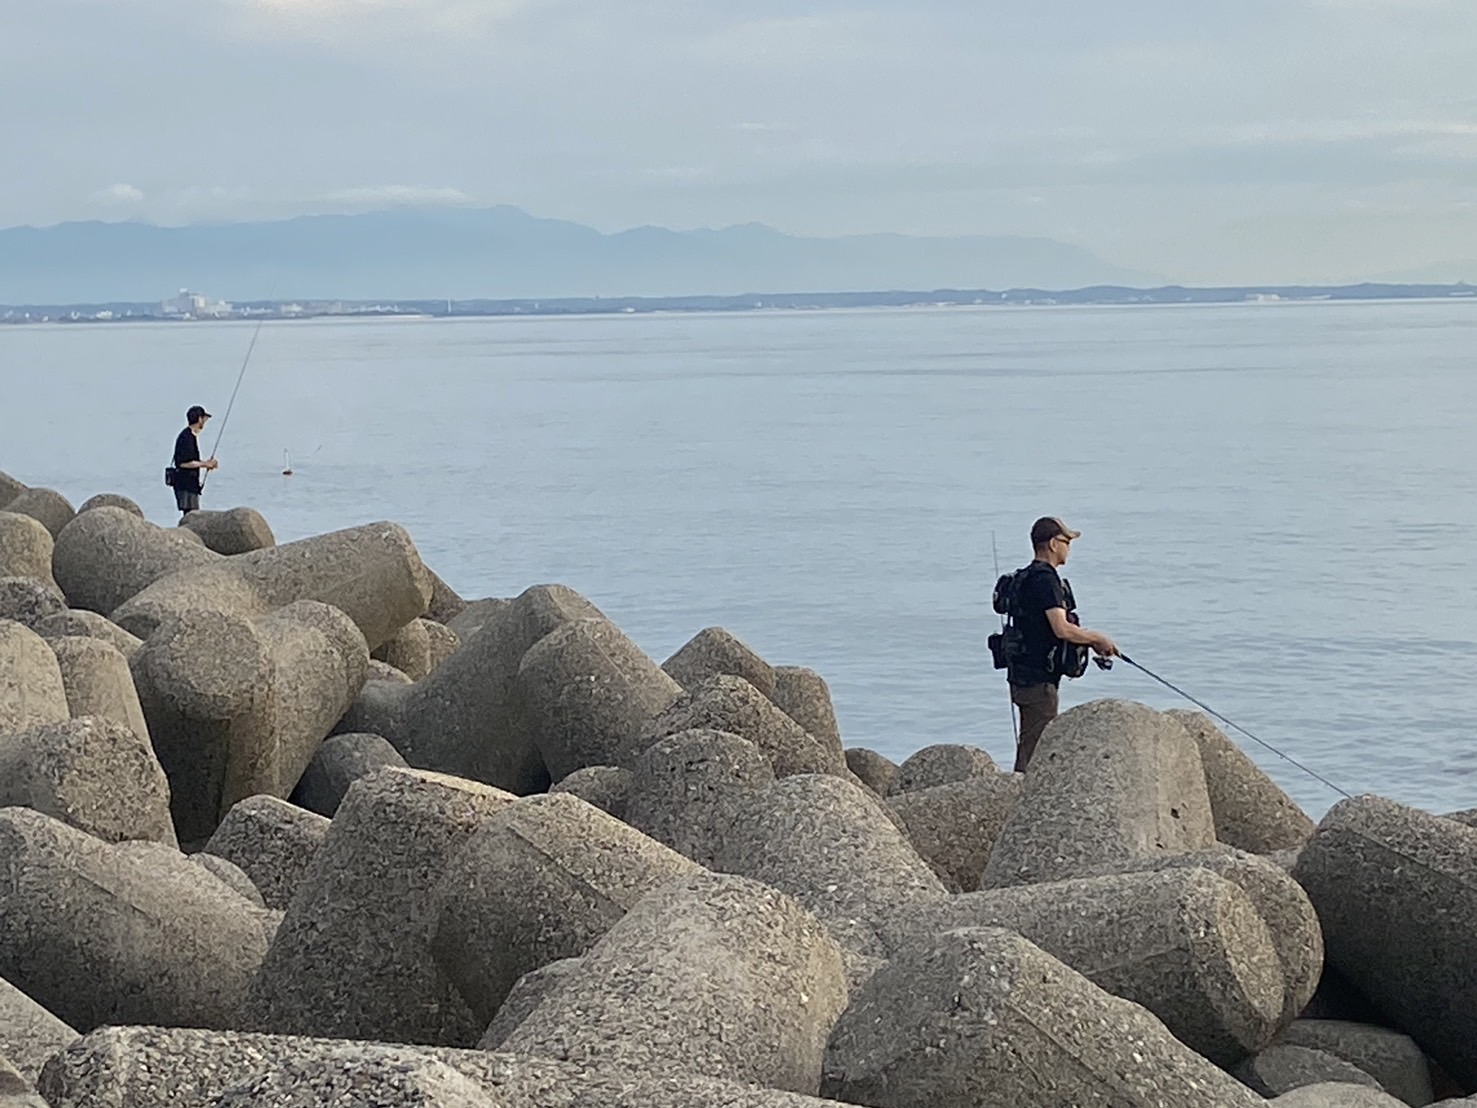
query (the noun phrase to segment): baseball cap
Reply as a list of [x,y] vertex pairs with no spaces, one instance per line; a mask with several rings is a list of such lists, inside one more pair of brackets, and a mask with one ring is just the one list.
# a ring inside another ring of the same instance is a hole
[[192,405],[187,412],[187,422],[192,423],[203,417],[206,418],[212,418],[211,414],[203,407],[199,405]]
[[1033,547],[1040,547],[1057,537],[1062,537],[1072,541],[1080,536],[1080,532],[1069,528],[1059,517],[1042,517],[1035,521],[1031,529],[1031,540]]

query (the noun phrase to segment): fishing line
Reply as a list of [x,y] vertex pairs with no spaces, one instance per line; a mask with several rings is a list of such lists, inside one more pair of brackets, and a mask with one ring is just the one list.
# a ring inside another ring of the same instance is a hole
[[1324,777],[1234,722],[1185,691],[1124,654],[1117,655],[1122,661],[1139,670],[1177,694],[1264,747],[1345,798],[1352,798],[1350,794]]
[[[267,321],[264,314],[258,321],[254,330],[244,358],[217,435],[210,457],[215,459],[225,429],[233,409],[263,325]],[[201,487],[203,491],[209,470],[201,475]]]

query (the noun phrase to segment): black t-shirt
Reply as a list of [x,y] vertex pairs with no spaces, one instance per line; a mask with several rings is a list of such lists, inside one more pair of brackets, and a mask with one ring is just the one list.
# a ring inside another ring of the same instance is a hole
[[197,468],[184,469],[180,467],[187,462],[199,462],[200,456],[197,435],[187,426],[177,437],[174,449],[173,464],[177,471],[174,487],[177,491],[198,493],[201,491],[200,480],[201,471]]
[[1036,560],[1027,567],[1018,581],[1013,616],[1016,627],[1020,630],[1023,643],[1022,660],[1011,666],[1008,677],[1011,684],[1021,686],[1059,683],[1060,675],[1047,673],[1049,653],[1060,641],[1051,629],[1045,613],[1053,608],[1067,608],[1066,592],[1057,570],[1047,562]]

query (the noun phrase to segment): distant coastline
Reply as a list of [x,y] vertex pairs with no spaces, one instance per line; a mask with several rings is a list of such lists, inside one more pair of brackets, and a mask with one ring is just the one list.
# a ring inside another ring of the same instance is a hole
[[171,301],[14,305],[0,305],[0,324],[174,322],[274,319],[425,317],[442,318],[824,310],[870,308],[1100,305],[1164,305],[1396,300],[1477,299],[1477,285],[1461,284],[1400,284],[1370,283],[1336,286],[1164,286],[1149,288],[1107,285],[1064,290],[1030,288],[905,290],[718,295],[488,299],[396,299],[362,300],[320,299],[247,301],[233,304],[218,303],[200,314],[170,310]]

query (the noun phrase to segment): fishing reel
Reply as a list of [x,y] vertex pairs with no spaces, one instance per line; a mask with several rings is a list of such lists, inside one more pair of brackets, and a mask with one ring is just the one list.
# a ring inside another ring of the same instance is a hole
[[1100,655],[1093,655],[1092,660],[1100,670],[1107,671],[1113,669],[1113,659]]

